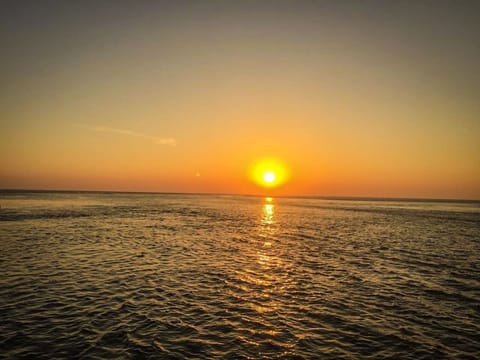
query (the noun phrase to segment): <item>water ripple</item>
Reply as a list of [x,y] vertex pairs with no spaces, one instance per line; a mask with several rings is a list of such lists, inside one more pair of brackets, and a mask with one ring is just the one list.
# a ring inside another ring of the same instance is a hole
[[408,203],[337,201],[314,199],[264,199],[246,197],[114,194],[10,194],[0,196],[0,264],[2,268],[0,283],[0,347],[5,358],[166,358],[235,359],[388,358],[478,358],[480,354],[480,211],[477,204]]

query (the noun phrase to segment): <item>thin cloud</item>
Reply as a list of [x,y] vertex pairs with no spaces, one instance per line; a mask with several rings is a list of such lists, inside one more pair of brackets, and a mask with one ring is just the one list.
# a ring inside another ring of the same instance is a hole
[[112,133],[141,138],[147,139],[152,141],[157,144],[164,145],[176,146],[176,140],[173,138],[165,138],[153,136],[133,131],[130,130],[114,128],[102,126],[95,126],[80,124],[76,125],[91,131]]

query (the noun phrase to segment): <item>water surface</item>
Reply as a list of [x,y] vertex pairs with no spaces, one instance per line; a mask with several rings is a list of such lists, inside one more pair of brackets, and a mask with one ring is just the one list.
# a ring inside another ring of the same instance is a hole
[[364,358],[374,359],[480,358],[480,207],[478,202],[369,201],[283,198],[273,199],[233,196],[138,194],[5,192],[0,195],[0,356],[7,358],[147,358],[255,359]]

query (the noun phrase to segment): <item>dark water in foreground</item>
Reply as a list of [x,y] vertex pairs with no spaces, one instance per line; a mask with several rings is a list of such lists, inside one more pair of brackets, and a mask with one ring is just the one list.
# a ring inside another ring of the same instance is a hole
[[270,202],[263,198],[222,196],[68,193],[2,193],[0,197],[0,358],[185,358],[218,359],[331,358],[407,359],[434,358],[480,358],[480,208],[478,203],[443,203],[301,199],[274,199]]

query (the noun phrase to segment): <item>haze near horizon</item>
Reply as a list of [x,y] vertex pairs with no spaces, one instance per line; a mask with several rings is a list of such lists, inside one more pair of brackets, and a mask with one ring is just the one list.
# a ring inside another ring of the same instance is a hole
[[388,2],[378,1],[246,1],[104,2],[5,1],[0,16],[0,42],[4,55],[0,60],[0,74],[3,80],[0,90],[0,188],[228,193],[282,195],[320,195],[480,199],[480,72],[480,3],[445,1]]

